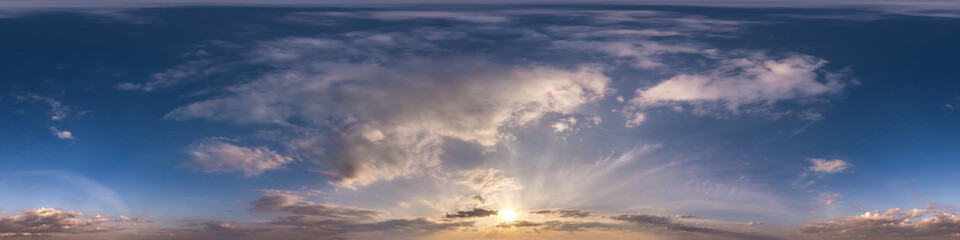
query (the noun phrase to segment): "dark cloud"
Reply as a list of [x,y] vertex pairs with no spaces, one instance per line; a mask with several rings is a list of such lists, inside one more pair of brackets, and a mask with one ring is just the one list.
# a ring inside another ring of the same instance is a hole
[[499,214],[498,213],[498,210],[491,210],[480,208],[476,208],[466,211],[458,211],[455,213],[447,213],[444,218],[468,218],[485,217]]
[[694,226],[675,221],[671,218],[660,216],[639,214],[641,215],[621,215],[610,217],[610,219],[632,223],[640,226],[657,227],[663,227],[668,231],[674,233],[686,233],[703,234],[711,236],[738,239],[768,239],[770,240],[781,239],[777,237],[763,234],[746,232],[740,232],[706,227]]
[[525,228],[530,229],[536,232],[547,231],[575,232],[586,231],[627,231],[657,233],[667,235],[687,234],[702,235],[707,239],[739,239],[762,240],[775,240],[781,238],[763,234],[747,232],[740,232],[706,227],[694,226],[675,221],[671,218],[662,216],[637,214],[639,215],[621,215],[606,217],[615,221],[611,222],[591,221],[545,221],[541,222],[531,221],[516,221],[508,223],[501,223],[497,228]]
[[288,194],[270,193],[251,203],[254,211],[269,212],[284,212],[296,215],[309,216],[336,219],[371,219],[384,214],[383,212],[358,208],[339,206],[331,204],[320,204],[307,201],[302,198],[304,197]]
[[239,226],[235,223],[222,221],[209,221],[202,224],[204,226],[203,231],[209,233],[222,236],[242,236],[257,232],[267,231],[264,229],[256,229],[243,227]]
[[[353,233],[389,233],[422,234],[473,226],[473,222],[440,222],[425,218],[401,219],[379,219],[385,212],[328,204],[320,204],[307,201],[301,196],[277,191],[267,191],[263,197],[251,203],[254,211],[267,212],[281,212],[292,214],[292,216],[281,217],[269,223],[273,225],[289,227],[291,228],[273,228],[271,233],[282,235],[296,235],[325,236],[320,239],[332,239],[341,238]],[[221,222],[208,222],[205,230],[223,233],[246,234],[254,232],[250,229],[240,228],[231,223]],[[465,217],[471,215],[480,215],[491,212],[495,215],[497,211],[478,208],[470,211],[463,211],[456,213]]]
[[624,224],[601,222],[579,221],[546,221],[542,222],[524,221],[515,221],[508,223],[502,223],[496,227],[501,228],[532,228],[535,232],[548,231],[577,232],[591,230],[631,230],[629,226]]
[[393,219],[381,221],[369,222],[356,222],[349,220],[314,220],[306,216],[292,216],[279,219],[271,223],[278,225],[289,226],[295,227],[291,231],[332,237],[341,236],[352,233],[373,232],[388,232],[410,234],[422,234],[473,226],[474,222],[438,222],[425,218],[403,219]]
[[553,210],[545,210],[531,211],[530,214],[544,214],[555,215],[559,217],[566,218],[582,218],[590,216],[591,214],[589,211],[573,209],[555,209]]
[[627,222],[638,224],[665,225],[672,222],[670,218],[661,216],[649,215],[619,215],[615,216],[609,217],[610,219]]
[[475,195],[469,198],[474,201],[475,201],[480,204],[482,204],[486,202],[486,200],[483,196],[479,195]]

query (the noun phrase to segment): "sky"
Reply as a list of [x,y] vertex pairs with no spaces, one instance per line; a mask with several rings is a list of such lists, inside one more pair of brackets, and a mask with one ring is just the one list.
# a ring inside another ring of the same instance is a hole
[[960,194],[957,189],[960,148],[960,67],[960,5],[947,1],[870,3],[855,1],[793,3],[785,1],[567,2],[556,4],[540,1],[445,4],[423,1],[313,2],[292,0],[261,4],[251,1],[11,1],[0,2],[0,161],[0,239],[329,239],[798,239],[956,239],[960,234]]

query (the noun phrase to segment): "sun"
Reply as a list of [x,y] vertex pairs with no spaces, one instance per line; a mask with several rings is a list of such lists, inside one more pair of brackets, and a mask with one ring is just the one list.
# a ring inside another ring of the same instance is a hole
[[500,211],[499,214],[503,219],[503,220],[508,222],[513,220],[515,216],[515,212],[512,209],[508,208]]

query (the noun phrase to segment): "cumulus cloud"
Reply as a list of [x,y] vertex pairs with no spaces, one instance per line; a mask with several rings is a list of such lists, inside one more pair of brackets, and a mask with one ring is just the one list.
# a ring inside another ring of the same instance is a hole
[[104,224],[110,220],[97,214],[93,215],[70,211],[63,211],[50,208],[24,209],[20,215],[6,216],[0,216],[0,237],[22,237],[45,236],[51,233],[87,233],[113,231],[118,229],[118,227]]
[[839,159],[829,160],[822,159],[818,158],[807,159],[814,165],[810,167],[809,166],[809,170],[816,172],[823,173],[839,173],[853,166],[845,161]]
[[844,86],[838,78],[829,76],[823,77],[817,71],[826,64],[825,60],[806,55],[794,55],[779,59],[772,59],[763,54],[755,54],[748,57],[727,59],[723,60],[718,68],[706,74],[678,74],[649,88],[637,90],[637,94],[630,102],[632,106],[642,108],[646,107],[683,104],[702,106],[712,104],[722,106],[732,112],[737,112],[745,105],[769,105],[780,101],[819,96],[840,91]]
[[49,128],[51,132],[52,133],[60,139],[74,139],[73,133],[69,131],[63,130],[61,130],[55,127],[52,126]]
[[562,218],[582,218],[590,216],[592,214],[588,211],[575,209],[555,209],[551,210],[542,210],[532,211],[529,213],[534,214],[555,215]]
[[870,211],[860,215],[840,218],[824,222],[809,222],[799,227],[797,231],[802,234],[823,238],[842,239],[902,239],[927,237],[942,238],[955,237],[960,231],[960,216],[955,214],[933,209],[921,209],[903,210],[896,208],[883,211]]
[[291,157],[287,157],[265,147],[253,148],[243,147],[220,141],[213,140],[196,143],[188,148],[188,153],[192,159],[183,163],[184,166],[206,172],[242,172],[244,176],[248,177],[258,175],[265,171],[277,169],[282,167],[293,160]]
[[[230,88],[231,94],[226,97],[197,102],[179,108],[167,114],[167,118],[186,120],[190,119],[288,125],[293,117],[340,130],[340,134],[329,139],[336,147],[333,156],[313,160],[334,168],[325,175],[336,184],[349,187],[361,186],[377,180],[417,174],[439,165],[443,141],[449,137],[491,148],[509,134],[503,128],[529,126],[548,113],[571,114],[581,106],[603,97],[609,80],[596,68],[586,67],[570,70],[539,66],[520,67],[496,64],[483,59],[464,58],[444,59],[414,59],[406,60],[394,66],[336,63],[320,61],[271,74],[251,83]],[[315,152],[323,146],[298,145],[295,149],[305,152]],[[445,68],[435,68],[440,63]]]

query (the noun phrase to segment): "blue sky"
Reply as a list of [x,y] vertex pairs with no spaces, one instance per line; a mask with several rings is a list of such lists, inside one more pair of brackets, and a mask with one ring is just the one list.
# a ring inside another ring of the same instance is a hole
[[124,4],[90,1],[87,5],[54,1],[10,2],[0,19],[0,73],[0,238],[25,238],[38,235],[64,239],[723,239],[948,239],[960,233],[956,191],[960,98],[957,67],[960,17],[951,2],[861,4],[791,4],[783,2],[680,2],[673,5],[576,4],[554,5],[439,5],[435,4],[305,5],[292,1],[272,5],[141,1]]

